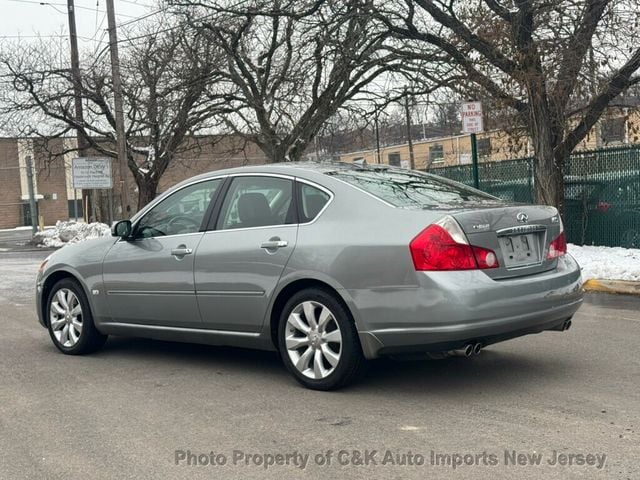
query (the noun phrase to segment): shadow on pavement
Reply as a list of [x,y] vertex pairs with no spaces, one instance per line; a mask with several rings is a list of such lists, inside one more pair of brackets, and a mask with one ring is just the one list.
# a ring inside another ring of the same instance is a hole
[[[341,392],[359,392],[363,393],[381,390],[394,390],[400,392],[430,393],[436,396],[451,393],[459,394],[467,391],[472,395],[483,391],[511,389],[523,384],[530,387],[538,382],[561,382],[575,367],[575,359],[564,357],[545,358],[532,355],[530,350],[519,353],[499,351],[493,345],[478,356],[470,359],[454,357],[441,360],[401,361],[385,358],[370,361],[366,375],[360,382]],[[222,375],[253,376],[269,377],[275,382],[283,382],[283,386],[295,383],[286,370],[277,353],[246,349],[192,344],[125,337],[111,337],[102,351],[93,356],[128,365],[132,361],[156,364],[154,369],[157,374],[157,365],[169,364],[172,368],[205,370]]]

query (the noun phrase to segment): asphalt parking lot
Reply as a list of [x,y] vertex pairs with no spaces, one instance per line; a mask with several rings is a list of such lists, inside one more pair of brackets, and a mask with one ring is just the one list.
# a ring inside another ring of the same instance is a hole
[[373,361],[364,380],[350,389],[329,393],[304,390],[291,379],[274,353],[112,337],[101,352],[84,358],[60,355],[37,322],[32,299],[35,271],[47,252],[17,251],[0,254],[0,479],[227,478],[430,478],[555,479],[590,478],[635,479],[640,471],[640,355],[640,298],[590,295],[567,333],[546,332],[490,347],[477,358],[413,362]]

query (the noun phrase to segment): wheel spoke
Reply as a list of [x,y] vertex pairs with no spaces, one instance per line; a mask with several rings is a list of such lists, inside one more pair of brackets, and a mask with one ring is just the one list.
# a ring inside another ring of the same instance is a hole
[[286,337],[285,341],[287,349],[292,350],[296,350],[305,345],[309,345],[309,340],[306,336],[304,337],[299,337],[291,335]]
[[76,318],[72,318],[72,324],[75,329],[79,334],[83,331],[82,330],[83,325],[81,321],[80,321]]
[[313,329],[317,328],[317,323],[315,315],[315,306],[312,302],[308,301],[303,303],[303,308],[306,320],[310,327]]
[[288,317],[288,322],[292,327],[301,332],[307,334],[311,328],[305,324],[301,317],[299,313],[293,313]]
[[51,326],[52,330],[56,331],[61,329],[65,324],[65,320],[63,319],[59,319],[51,318]]
[[340,331],[337,329],[327,333],[323,333],[322,338],[328,343],[341,343],[342,338],[341,335]]
[[307,348],[303,354],[301,355],[296,363],[296,368],[301,372],[303,372],[308,369],[309,362],[312,354],[313,354],[313,350],[311,347],[307,347]]
[[70,312],[70,314],[74,317],[76,317],[82,313],[82,310],[80,304],[77,304]]
[[72,325],[70,325],[68,330],[69,332],[69,337],[71,345],[76,345],[74,344],[78,342],[79,335],[76,331],[75,327]]
[[320,313],[318,325],[318,330],[323,333],[329,321],[333,319],[333,316],[328,308],[324,307],[322,307],[322,309]]
[[51,310],[53,314],[54,312],[59,315],[64,315],[65,313],[64,307],[63,309],[58,302],[52,302],[51,305]]
[[313,370],[315,379],[319,379],[324,378],[327,374],[326,368],[324,367],[322,358],[323,356],[321,350],[316,350],[314,355]]
[[69,325],[67,324],[66,323],[62,330],[60,338],[60,343],[65,346],[69,341]]
[[69,306],[67,300],[65,292],[65,290],[59,290],[56,295],[61,306],[66,310],[68,310]]
[[321,350],[320,350],[329,363],[330,364],[335,368],[339,362],[340,356],[339,354],[334,352],[333,352],[326,344],[321,346]]

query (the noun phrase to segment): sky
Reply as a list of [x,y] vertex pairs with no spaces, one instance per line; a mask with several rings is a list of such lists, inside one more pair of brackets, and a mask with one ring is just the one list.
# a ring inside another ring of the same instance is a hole
[[[21,41],[28,41],[35,35],[49,36],[53,42],[68,38],[67,0],[53,0],[49,1],[29,0],[0,0],[0,42],[13,41],[19,36]],[[82,50],[86,48],[95,49],[107,45],[107,37],[106,0],[75,0],[76,12],[76,22],[79,48]],[[113,0],[116,13],[116,23],[122,24],[157,10],[155,0]]]

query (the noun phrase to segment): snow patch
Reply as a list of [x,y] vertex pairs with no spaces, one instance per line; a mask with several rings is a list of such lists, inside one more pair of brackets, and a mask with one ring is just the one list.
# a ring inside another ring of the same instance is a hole
[[581,246],[569,244],[568,251],[576,260],[582,268],[582,279],[585,281],[590,279],[640,281],[640,249],[630,249],[618,247],[588,246]]
[[88,224],[87,223],[71,221],[57,221],[55,227],[35,234],[33,238],[32,243],[40,247],[52,247],[56,248],[61,247],[67,244],[72,244],[87,240],[111,235],[111,230],[109,226],[105,224],[97,222]]

